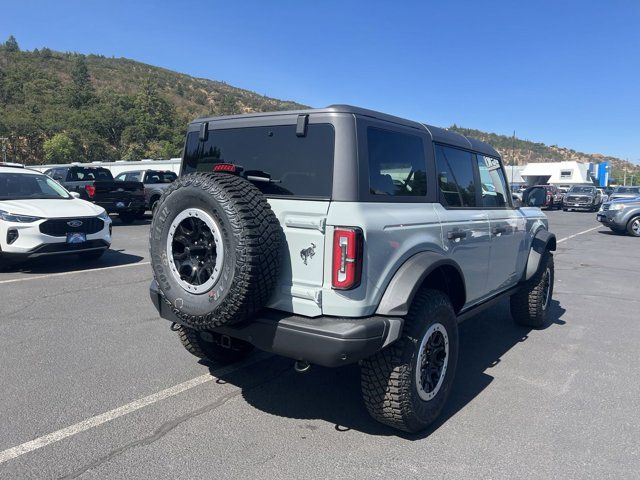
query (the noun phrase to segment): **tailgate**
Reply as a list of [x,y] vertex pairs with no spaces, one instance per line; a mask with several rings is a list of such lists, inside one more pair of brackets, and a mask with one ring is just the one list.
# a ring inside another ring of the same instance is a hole
[[326,218],[330,203],[329,201],[307,201],[269,198],[268,201],[279,221],[285,236],[281,272],[276,290],[268,305],[272,308],[308,316],[317,316],[322,314],[321,292],[324,278],[325,230]]
[[95,181],[94,185],[96,189],[96,197],[100,199],[100,201],[119,201],[130,198],[134,196],[144,196],[144,187],[141,182],[123,181]]

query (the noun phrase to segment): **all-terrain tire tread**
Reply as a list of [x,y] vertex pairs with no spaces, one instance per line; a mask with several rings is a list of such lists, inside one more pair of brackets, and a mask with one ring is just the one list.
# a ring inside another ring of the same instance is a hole
[[[282,234],[279,222],[262,193],[248,181],[234,175],[219,173],[194,173],[180,178],[168,187],[160,198],[157,211],[161,211],[163,202],[172,194],[185,187],[191,186],[200,188],[215,198],[225,212],[231,224],[232,234],[235,239],[236,258],[235,275],[232,288],[224,302],[217,308],[203,315],[190,315],[175,307],[166,297],[161,287],[159,291],[162,299],[184,323],[196,329],[207,329],[241,322],[263,307],[273,292],[280,271]],[[155,214],[154,219],[160,216]]]
[[511,313],[515,322],[521,325],[534,328],[541,328],[547,323],[547,311],[543,307],[544,286],[543,281],[544,273],[548,267],[551,272],[551,282],[554,278],[554,265],[553,256],[550,251],[546,251],[542,257],[540,267],[534,276],[525,283],[518,292],[511,296],[510,301]]
[[385,349],[362,361],[361,368],[361,386],[364,403],[370,415],[378,421],[394,428],[409,432],[413,432],[423,427],[424,418],[419,423],[411,401],[412,377],[412,364],[403,360],[403,350],[412,346],[408,343],[419,344],[420,340],[419,335],[421,324],[424,320],[424,312],[443,305],[451,310],[451,314],[455,315],[448,297],[440,291],[427,289],[422,289],[416,295],[407,314],[403,328],[403,336],[397,341]]

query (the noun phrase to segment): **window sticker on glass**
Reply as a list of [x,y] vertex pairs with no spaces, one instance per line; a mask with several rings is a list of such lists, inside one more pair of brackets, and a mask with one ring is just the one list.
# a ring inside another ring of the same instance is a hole
[[483,156],[486,167],[490,170],[494,170],[500,168],[500,162],[496,159],[491,157]]

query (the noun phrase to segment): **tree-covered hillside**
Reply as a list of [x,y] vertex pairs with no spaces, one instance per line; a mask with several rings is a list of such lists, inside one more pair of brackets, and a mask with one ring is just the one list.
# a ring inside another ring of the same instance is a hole
[[0,46],[0,137],[8,137],[7,154],[8,160],[33,164],[120,159],[165,158],[180,156],[187,122],[198,116],[302,108],[298,103],[277,100],[219,82],[192,77],[127,59],[56,52],[46,48],[32,51],[20,51],[18,43],[12,38]]
[[[180,155],[186,123],[199,116],[232,114],[259,111],[297,109],[305,106],[289,101],[282,101],[230,86],[223,82],[197,78],[123,58],[107,58],[103,56],[56,52],[46,48],[22,52],[15,38],[0,45],[0,137],[7,137],[7,160],[35,164],[103,160],[152,158],[157,159],[174,157]],[[454,126],[450,129],[490,142],[501,152],[508,164],[570,160],[597,162],[608,160],[612,163],[615,176],[621,179],[623,167],[640,175],[640,167],[616,158],[595,154],[584,154],[570,149]]]

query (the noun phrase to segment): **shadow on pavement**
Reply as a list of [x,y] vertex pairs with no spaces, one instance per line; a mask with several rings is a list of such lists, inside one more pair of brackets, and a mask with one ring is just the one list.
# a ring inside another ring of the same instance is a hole
[[89,270],[93,269],[132,264],[140,262],[144,257],[137,255],[128,254],[121,251],[110,249],[99,259],[95,260],[83,260],[77,255],[72,254],[59,256],[44,257],[32,259],[22,263],[11,264],[2,269],[2,272],[14,272],[40,274],[58,273],[76,271]]
[[117,215],[111,215],[112,222],[113,229],[117,229],[125,227],[132,227],[146,225],[150,225],[152,218],[150,214],[145,214],[144,218],[137,219],[131,223],[124,223],[119,219]]
[[[501,303],[460,325],[460,354],[454,386],[445,408],[438,419],[427,431],[412,435],[399,432],[378,423],[369,416],[361,400],[359,368],[356,364],[334,369],[313,366],[307,374],[294,373],[292,360],[276,356],[232,374],[220,376],[219,382],[226,382],[241,388],[243,397],[248,404],[268,414],[300,420],[301,436],[306,431],[319,428],[303,421],[320,419],[335,425],[336,432],[354,430],[373,435],[399,436],[411,440],[426,438],[477,396],[492,382],[493,377],[486,371],[498,364],[504,354],[519,343],[526,340],[531,329],[517,325],[511,320],[508,301]],[[550,326],[565,324],[561,318],[565,311],[557,301],[552,301]]]

